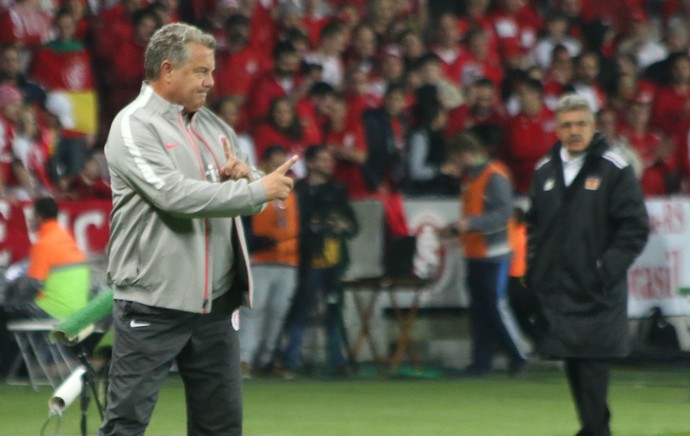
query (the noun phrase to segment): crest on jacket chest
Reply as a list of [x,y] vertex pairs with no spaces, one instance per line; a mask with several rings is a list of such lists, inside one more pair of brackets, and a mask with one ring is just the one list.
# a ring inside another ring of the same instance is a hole
[[590,176],[586,178],[584,186],[586,190],[590,190],[594,191],[598,190],[601,184],[601,178],[598,176]]

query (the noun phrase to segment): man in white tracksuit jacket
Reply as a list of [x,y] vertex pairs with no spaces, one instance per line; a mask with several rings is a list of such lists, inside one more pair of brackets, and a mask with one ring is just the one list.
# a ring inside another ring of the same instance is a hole
[[241,153],[233,130],[203,106],[213,83],[215,39],[191,26],[178,23],[164,26],[152,37],[145,54],[146,81],[139,96],[119,113],[112,124],[105,149],[113,189],[108,270],[108,279],[114,290],[114,340],[106,416],[99,433],[103,435],[142,435],[149,422],[162,382],[175,359],[186,388],[188,434],[239,435],[242,431],[242,402],[240,382],[237,308],[251,302],[251,283],[246,245],[239,216],[258,213],[269,200],[286,198],[294,183],[285,174],[294,162],[294,157],[266,176],[248,165],[245,156]]

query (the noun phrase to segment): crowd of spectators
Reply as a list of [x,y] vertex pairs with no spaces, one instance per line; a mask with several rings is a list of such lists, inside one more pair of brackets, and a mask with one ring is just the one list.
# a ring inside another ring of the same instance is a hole
[[[346,184],[350,198],[401,193],[408,195],[456,195],[458,186],[441,173],[447,137],[472,128],[511,169],[517,194],[526,194],[534,165],[555,141],[552,107],[559,96],[572,91],[586,98],[598,116],[599,128],[634,167],[648,196],[687,192],[689,176],[690,80],[689,31],[690,1],[624,0],[597,2],[590,0],[472,0],[451,2],[426,0],[120,0],[2,0],[0,4],[0,195],[27,200],[46,194],[62,199],[108,196],[107,173],[100,155],[113,115],[137,95],[143,79],[143,52],[152,33],[165,23],[185,20],[217,36],[218,46],[212,108],[237,131],[244,150],[257,163],[266,149],[278,144],[297,154],[314,144],[326,144],[336,159],[335,179]],[[293,169],[298,178],[306,174],[303,161]]]

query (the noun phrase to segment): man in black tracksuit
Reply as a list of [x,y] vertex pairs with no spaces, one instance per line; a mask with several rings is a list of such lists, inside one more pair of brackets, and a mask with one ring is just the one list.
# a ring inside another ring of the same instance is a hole
[[527,284],[538,296],[543,313],[544,337],[538,347],[543,357],[565,359],[567,376],[581,425],[580,436],[610,436],[607,394],[611,359],[626,355],[628,351],[627,332],[627,270],[645,245],[649,230],[649,223],[641,189],[630,166],[618,155],[610,150],[602,135],[594,132],[594,117],[585,99],[575,95],[566,95],[559,100],[556,110],[556,131],[560,140],[537,165],[530,190],[531,206],[528,216],[528,259]]

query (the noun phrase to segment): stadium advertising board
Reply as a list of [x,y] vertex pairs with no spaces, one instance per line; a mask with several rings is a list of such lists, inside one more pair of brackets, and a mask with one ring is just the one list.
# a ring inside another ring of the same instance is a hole
[[[690,198],[648,199],[647,204],[652,229],[647,246],[628,273],[629,283],[629,314],[631,318],[646,317],[653,307],[660,307],[666,315],[690,315],[690,302],[686,294],[690,292]],[[436,282],[424,299],[423,306],[466,306],[468,302],[462,284],[462,262],[459,246],[438,240],[435,230],[456,219],[459,212],[456,200],[440,200],[406,199],[403,203],[406,216],[411,232],[417,235],[417,252],[414,263],[415,270],[420,276],[436,278]],[[104,255],[107,246],[109,227],[110,202],[109,201],[61,202],[59,220],[63,226],[72,230],[79,245],[88,253],[94,255]],[[10,202],[0,199],[0,267],[5,267],[23,258],[28,254],[31,238],[29,223],[31,215],[31,204],[27,202]],[[351,253],[352,262],[362,261],[369,265],[373,262],[365,255]],[[371,252],[371,238],[366,245]],[[382,228],[377,224],[376,229]]]
[[[110,201],[94,200],[95,201],[63,202],[59,204],[60,211],[58,219],[62,226],[72,231],[79,246],[87,253],[94,255],[100,255],[106,252],[109,232],[109,216],[111,205]],[[5,200],[0,200],[0,267],[5,267],[24,258],[28,255],[31,242],[33,236],[29,230],[32,211],[32,205],[28,202],[9,202]]]
[[647,245],[628,273],[629,304],[628,309],[629,316],[634,318],[648,316],[653,307],[660,307],[664,314],[669,316],[682,315],[690,315],[690,304],[687,294],[690,290],[690,200],[686,198],[660,198],[646,200],[650,220],[651,232]]

